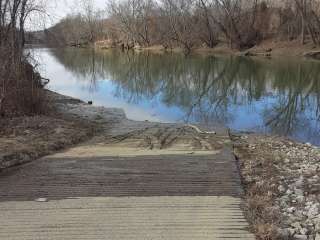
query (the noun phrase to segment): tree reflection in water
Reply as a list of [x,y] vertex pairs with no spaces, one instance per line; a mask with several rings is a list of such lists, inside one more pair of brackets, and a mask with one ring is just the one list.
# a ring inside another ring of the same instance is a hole
[[[168,54],[140,53],[113,51],[96,52],[92,50],[78,49],[56,49],[51,52],[66,69],[76,75],[80,81],[91,81],[92,86],[98,87],[97,80],[110,79],[117,87],[116,95],[130,102],[139,102],[142,98],[151,101],[158,99],[168,106],[177,106],[185,112],[184,121],[205,123],[220,122],[232,127],[239,119],[239,109],[251,109],[255,111],[257,106],[263,107],[259,113],[262,123],[259,130],[297,137],[319,139],[320,101],[320,64],[316,62],[284,59],[272,60],[263,59],[255,60],[248,58],[234,57],[192,56],[186,57],[179,54]],[[251,123],[256,126],[255,118]]]

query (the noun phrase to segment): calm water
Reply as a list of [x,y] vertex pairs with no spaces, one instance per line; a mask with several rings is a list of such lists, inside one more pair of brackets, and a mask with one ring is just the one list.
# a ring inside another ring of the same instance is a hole
[[58,92],[85,100],[93,100],[95,105],[123,108],[129,118],[137,120],[146,120],[168,122],[187,122],[200,123],[220,122],[235,130],[245,130],[285,135],[300,141],[309,142],[320,145],[320,63],[312,61],[295,60],[291,59],[271,60],[254,60],[246,58],[228,57],[209,57],[195,56],[187,57],[177,54],[168,54],[164,55],[143,53],[137,54],[114,51],[95,52],[91,50],[77,49],[34,49],[34,55],[41,63],[40,70],[43,75],[51,80],[49,88]]

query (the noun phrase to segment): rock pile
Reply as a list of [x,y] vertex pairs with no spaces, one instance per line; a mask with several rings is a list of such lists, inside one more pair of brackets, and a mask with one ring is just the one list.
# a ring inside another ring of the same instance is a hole
[[295,239],[312,239],[320,238],[320,149],[309,144],[295,144],[292,142],[281,142],[277,150],[274,152],[275,156],[279,156],[279,163],[277,167],[280,173],[280,179],[278,183],[278,195],[275,203],[280,207],[281,212],[285,218],[283,223],[285,227],[283,231],[284,234]]
[[[264,194],[268,195],[274,211],[275,208],[279,216],[279,220],[272,222],[272,219],[265,220],[276,229],[277,234],[273,234],[274,239],[320,240],[320,149],[310,144],[299,144],[284,138],[255,135],[242,135],[236,139],[236,155],[238,155],[245,184],[248,191],[259,188],[262,183],[269,192]],[[267,212],[271,210],[270,206],[264,206],[269,209],[263,209]],[[256,193],[251,193],[246,194],[250,197]]]

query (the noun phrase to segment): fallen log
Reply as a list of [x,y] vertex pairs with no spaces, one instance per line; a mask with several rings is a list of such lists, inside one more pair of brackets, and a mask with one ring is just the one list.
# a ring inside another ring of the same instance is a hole
[[320,60],[320,51],[311,51],[313,52],[308,52],[304,54],[304,57],[308,58],[317,59],[315,60]]

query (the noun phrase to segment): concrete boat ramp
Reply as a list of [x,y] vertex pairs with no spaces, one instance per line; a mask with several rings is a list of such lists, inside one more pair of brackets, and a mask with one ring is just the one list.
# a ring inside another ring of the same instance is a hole
[[[242,191],[237,165],[232,152],[232,145],[226,130],[221,128],[205,130],[189,125],[151,123],[147,122],[135,122],[125,119],[114,121],[103,129],[100,134],[89,142],[60,153],[46,157],[22,166],[15,167],[0,173],[0,240],[142,240],[176,240],[255,239],[248,231],[248,225],[241,208],[242,201],[241,197]],[[111,122],[103,117],[99,121]]]

